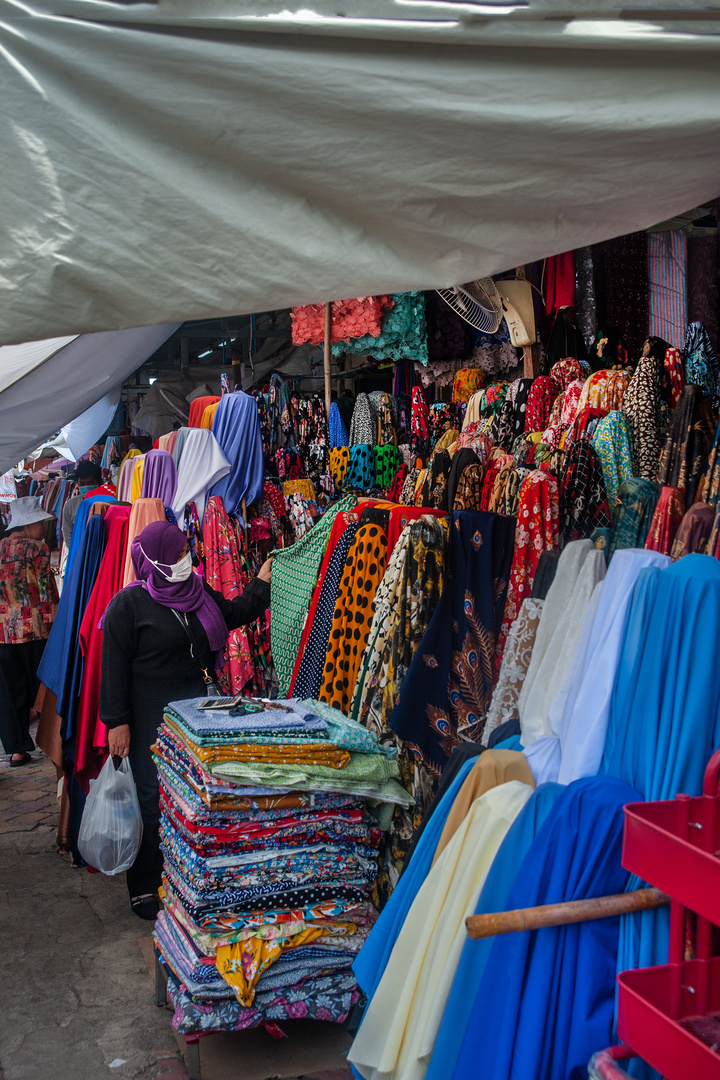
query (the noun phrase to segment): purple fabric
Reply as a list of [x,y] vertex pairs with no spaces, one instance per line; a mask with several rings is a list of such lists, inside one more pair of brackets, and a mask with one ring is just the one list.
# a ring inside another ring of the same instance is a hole
[[170,453],[159,448],[148,452],[145,457],[141,498],[159,498],[165,507],[172,507],[177,487],[177,475],[175,461]]
[[227,626],[218,606],[205,589],[202,578],[194,572],[183,582],[169,582],[151,561],[161,564],[163,570],[170,574],[172,565],[178,562],[187,543],[187,538],[176,525],[163,521],[156,521],[146,526],[138,537],[131,542],[131,554],[137,581],[128,586],[141,585],[161,605],[183,612],[196,612],[206,632],[211,649],[216,652],[224,648],[228,635]]
[[262,495],[264,480],[264,467],[261,435],[256,401],[242,390],[222,397],[213,420],[212,431],[231,466],[231,472],[213,485],[209,495],[221,497],[227,514],[239,514],[243,498],[249,506]]

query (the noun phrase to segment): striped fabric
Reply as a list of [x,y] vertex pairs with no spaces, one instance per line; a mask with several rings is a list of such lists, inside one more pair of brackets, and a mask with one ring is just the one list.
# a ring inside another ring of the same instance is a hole
[[687,235],[684,229],[651,233],[649,247],[650,311],[650,334],[663,338],[676,348],[681,348],[684,341],[687,323]]

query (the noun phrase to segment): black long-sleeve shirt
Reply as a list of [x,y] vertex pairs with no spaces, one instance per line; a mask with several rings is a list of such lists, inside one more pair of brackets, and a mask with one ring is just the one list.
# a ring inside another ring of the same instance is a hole
[[[187,613],[191,632],[201,654],[200,660],[193,657],[190,638],[172,610],[156,602],[144,588],[138,587],[119,592],[109,605],[104,619],[100,700],[100,719],[109,728],[127,724],[130,728],[130,760],[145,821],[157,821],[157,776],[149,749],[155,739],[168,702],[204,695],[205,689],[202,666],[213,672],[215,659],[202,624],[196,613]],[[270,604],[270,585],[256,578],[248,584],[241,596],[229,601],[205,583],[205,588],[218,605],[229,630],[251,623],[263,614]]]

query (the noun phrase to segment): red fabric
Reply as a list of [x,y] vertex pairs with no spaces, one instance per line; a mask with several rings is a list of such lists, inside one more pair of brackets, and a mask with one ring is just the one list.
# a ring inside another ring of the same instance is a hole
[[539,376],[534,380],[527,399],[526,408],[525,431],[529,433],[544,432],[548,425],[553,404],[559,393],[559,386],[549,376]]
[[202,418],[205,408],[220,401],[220,397],[213,395],[197,397],[190,404],[188,427],[193,428],[200,428]]
[[390,511],[388,530],[388,543],[387,548],[388,558],[390,557],[405,525],[427,514],[441,519],[448,515],[443,511],[432,508],[420,507],[399,506]]
[[158,437],[153,444],[153,449],[159,449],[159,437]]
[[[205,554],[206,576],[207,583],[214,589],[222,593],[225,599],[231,600],[241,595],[248,581],[238,532],[226,513],[222,500],[214,495],[208,501],[203,524],[203,543]],[[252,679],[254,671],[253,653],[247,628],[239,628],[230,632],[225,652],[225,673],[229,679],[229,688],[234,693],[240,693]]]
[[131,507],[114,505],[109,507],[104,518],[107,532],[107,543],[93,589],[90,596],[80,628],[79,640],[83,658],[83,672],[78,704],[74,768],[83,789],[87,793],[90,780],[98,775],[107,755],[107,729],[99,717],[99,704],[102,648],[102,632],[98,625],[110,601],[122,587]]
[[[331,341],[335,343],[365,336],[378,337],[381,331],[381,321],[385,312],[394,306],[391,295],[369,296],[333,302],[331,306]],[[316,345],[324,343],[325,325],[325,304],[317,304],[292,308],[292,343],[299,345],[307,342]]]
[[685,513],[685,493],[683,489],[670,486],[663,486],[651,522],[645,545],[646,549],[656,551],[666,555],[670,555],[673,543]]
[[684,389],[685,383],[682,355],[679,349],[671,348],[666,351],[664,360],[663,391],[667,402],[671,410],[676,407]]
[[546,259],[545,269],[545,310],[549,320],[553,320],[561,307],[568,306],[575,307],[575,274],[574,251],[569,251]]
[[112,483],[107,482],[88,492],[84,497],[84,499],[88,499],[98,495],[106,495],[116,498],[116,488]]

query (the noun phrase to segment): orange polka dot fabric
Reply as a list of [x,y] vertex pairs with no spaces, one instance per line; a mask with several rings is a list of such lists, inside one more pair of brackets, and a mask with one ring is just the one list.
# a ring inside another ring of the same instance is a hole
[[359,669],[367,643],[374,613],[374,602],[376,591],[385,573],[388,547],[387,527],[375,520],[360,524],[344,566],[326,654],[319,700],[324,701],[345,713],[349,713]]

